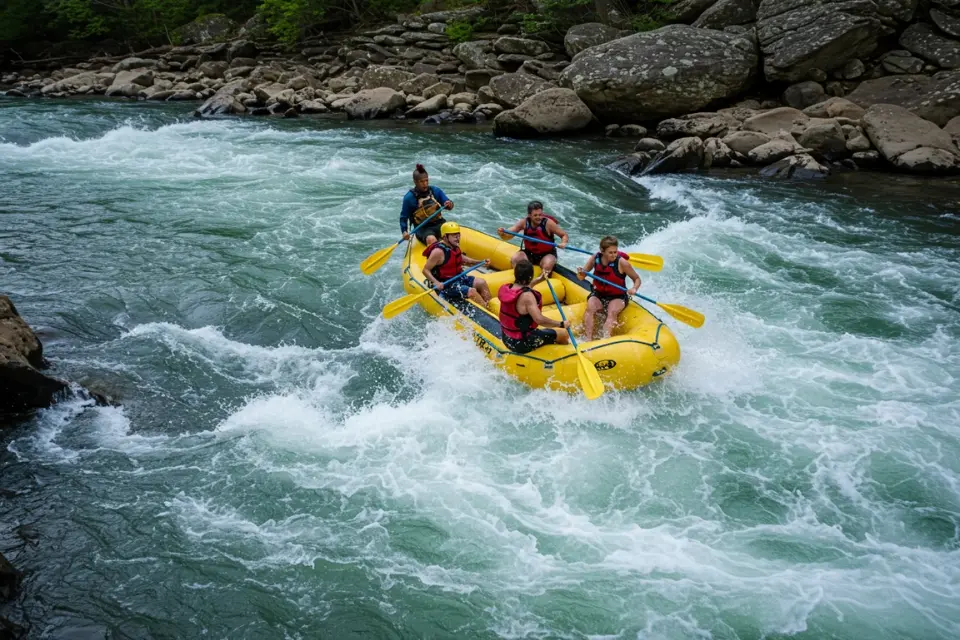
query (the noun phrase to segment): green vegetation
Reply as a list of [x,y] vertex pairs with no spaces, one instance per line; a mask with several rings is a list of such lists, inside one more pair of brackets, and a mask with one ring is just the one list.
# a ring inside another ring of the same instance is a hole
[[[135,46],[176,42],[175,30],[199,17],[221,13],[240,24],[259,13],[268,31],[279,41],[292,46],[302,39],[323,30],[345,28],[374,23],[398,13],[414,13],[426,0],[4,0],[0,5],[0,49],[31,41],[76,39],[94,41],[109,39]],[[604,21],[616,11],[619,24],[628,25],[639,31],[654,29],[668,22],[671,0],[535,0],[481,0],[449,0],[442,5],[448,8],[481,4],[488,9],[484,17],[452,22],[447,26],[447,35],[456,42],[468,41],[478,32],[495,30],[509,15],[527,32],[553,37],[562,36],[570,26],[587,21]],[[430,0],[431,11],[437,0]]]

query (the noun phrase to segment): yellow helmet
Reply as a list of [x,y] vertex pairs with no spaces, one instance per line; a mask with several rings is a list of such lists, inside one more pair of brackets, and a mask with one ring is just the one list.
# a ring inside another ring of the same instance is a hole
[[444,223],[441,227],[440,231],[441,237],[450,234],[460,234],[460,227],[458,223],[449,221]]

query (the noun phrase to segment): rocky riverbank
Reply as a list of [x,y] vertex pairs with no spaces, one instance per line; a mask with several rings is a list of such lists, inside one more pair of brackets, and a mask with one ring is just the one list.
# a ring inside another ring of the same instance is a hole
[[[100,95],[153,100],[202,100],[197,116],[238,114],[287,116],[340,113],[351,119],[406,118],[429,124],[491,122],[495,135],[523,138],[606,130],[607,135],[639,138],[632,152],[610,166],[628,175],[730,166],[757,166],[767,176],[812,177],[828,175],[833,169],[880,169],[934,175],[960,173],[960,17],[946,0],[920,6],[916,0],[837,2],[790,2],[783,0],[684,0],[672,6],[677,23],[641,34],[594,22],[571,27],[561,44],[522,34],[519,24],[508,23],[459,44],[450,40],[450,26],[478,18],[484,7],[397,17],[397,22],[366,31],[311,40],[292,54],[264,41],[250,25],[232,32],[229,26],[192,29],[189,45],[156,48],[125,58],[100,58],[57,69],[23,68],[0,76],[10,96]],[[234,35],[234,40],[212,43],[207,39]]]

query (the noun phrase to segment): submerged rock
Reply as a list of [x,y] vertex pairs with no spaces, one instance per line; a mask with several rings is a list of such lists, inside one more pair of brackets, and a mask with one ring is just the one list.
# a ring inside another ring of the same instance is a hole
[[17,311],[12,301],[6,296],[0,295],[0,415],[11,414],[33,409],[46,407],[53,403],[58,396],[68,391],[68,386],[66,382],[43,374],[40,370],[46,367],[42,344]]

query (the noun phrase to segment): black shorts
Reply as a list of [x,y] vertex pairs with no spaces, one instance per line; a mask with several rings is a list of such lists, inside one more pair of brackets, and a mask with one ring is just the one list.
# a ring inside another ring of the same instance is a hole
[[591,292],[587,298],[596,298],[600,300],[602,304],[603,312],[606,313],[609,302],[613,300],[623,300],[625,307],[629,304],[629,298],[626,293],[619,295],[607,296]]
[[434,219],[416,231],[415,234],[416,238],[423,244],[427,244],[427,237],[431,235],[435,237],[438,241],[441,239],[441,230],[442,224],[446,221],[441,218],[438,220]]
[[521,340],[515,340],[505,336],[503,338],[504,345],[513,352],[524,354],[542,346],[556,343],[557,339],[557,331],[552,329],[539,329],[533,331]]
[[542,259],[548,255],[557,256],[557,252],[555,248],[550,252],[545,254],[533,254],[530,250],[526,248],[522,248],[521,250],[526,256],[529,261],[534,265],[539,266]]

